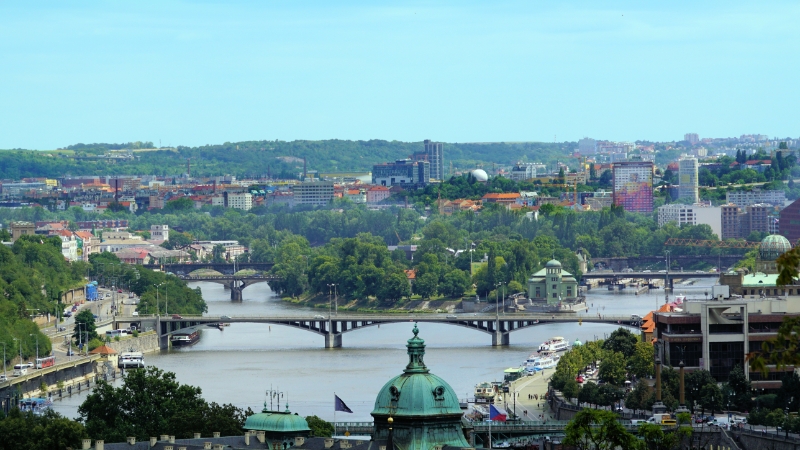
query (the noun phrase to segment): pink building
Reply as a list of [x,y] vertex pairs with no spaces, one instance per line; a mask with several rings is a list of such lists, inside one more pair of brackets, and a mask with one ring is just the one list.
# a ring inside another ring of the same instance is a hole
[[391,193],[388,187],[382,186],[371,186],[367,191],[367,203],[378,203],[390,197]]

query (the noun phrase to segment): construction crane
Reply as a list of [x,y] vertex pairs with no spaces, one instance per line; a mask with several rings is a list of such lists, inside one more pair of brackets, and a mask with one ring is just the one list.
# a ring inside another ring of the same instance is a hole
[[757,248],[762,244],[759,242],[755,242],[736,240],[708,240],[692,239],[670,238],[663,245],[668,246],[706,247],[709,248]]

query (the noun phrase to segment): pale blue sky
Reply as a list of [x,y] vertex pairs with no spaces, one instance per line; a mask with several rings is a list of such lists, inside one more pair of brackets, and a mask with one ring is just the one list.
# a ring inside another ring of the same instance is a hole
[[427,138],[451,142],[576,140],[584,136],[618,140],[680,140],[685,132],[697,132],[703,137],[723,137],[751,133],[798,137],[800,8],[798,2],[594,2],[493,1],[489,2],[300,2],[179,2],[163,0],[153,2],[0,2],[0,148],[53,148],[74,143],[150,140],[168,145],[198,145],[228,141],[274,139],[393,139],[413,141]]

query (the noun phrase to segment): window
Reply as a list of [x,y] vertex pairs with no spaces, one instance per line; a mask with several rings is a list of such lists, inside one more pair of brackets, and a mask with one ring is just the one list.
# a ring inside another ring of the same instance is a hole
[[541,296],[540,288],[538,286],[535,291],[535,296],[536,298],[540,298]]
[[571,287],[568,287],[567,290],[567,295],[568,297],[572,297],[572,291]]
[[724,382],[728,381],[728,375],[735,366],[747,367],[744,363],[744,342],[711,342],[709,345],[710,367],[710,374],[719,382]]
[[557,293],[553,292],[555,293],[552,293],[552,297],[555,298],[559,297],[558,296]]
[[555,290],[557,289],[557,285],[552,285],[552,289]]

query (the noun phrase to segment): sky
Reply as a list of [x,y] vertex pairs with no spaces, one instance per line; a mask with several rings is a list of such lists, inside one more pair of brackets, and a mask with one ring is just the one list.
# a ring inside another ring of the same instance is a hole
[[199,145],[248,140],[338,139],[465,142],[572,141],[585,137],[614,140],[680,141],[685,133],[696,132],[702,137],[728,137],[759,132],[773,137],[800,137],[796,112],[800,97],[797,79],[800,50],[800,3],[764,1],[575,2],[513,1],[404,2],[400,1],[160,1],[0,2],[0,148],[54,149],[76,143],[148,141],[163,145]]

